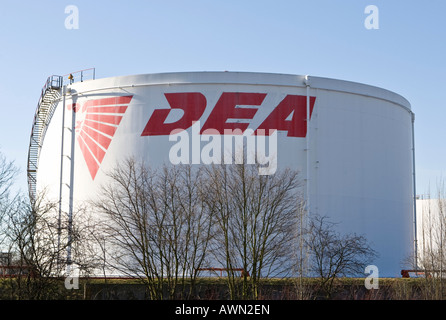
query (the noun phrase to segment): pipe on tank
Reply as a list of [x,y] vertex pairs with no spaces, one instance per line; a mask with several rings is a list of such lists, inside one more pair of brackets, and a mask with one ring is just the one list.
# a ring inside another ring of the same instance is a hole
[[64,151],[64,143],[65,121],[65,115],[66,93],[66,86],[62,85],[62,98],[63,96],[62,105],[62,118],[61,139],[61,143],[60,162],[61,160],[60,169],[60,174],[59,197],[59,201],[58,224],[58,242],[57,247],[58,257],[57,262],[59,267],[60,262],[60,258],[59,253],[60,253],[61,231],[62,208],[62,198],[63,178],[62,180],[63,174]]
[[306,198],[307,206],[306,204],[307,210],[307,216],[309,216],[311,210],[310,203],[310,83],[309,76],[307,75],[305,76],[305,80],[304,82],[306,86],[306,124],[307,128],[306,133],[306,163],[307,161],[306,168],[306,185],[307,193]]
[[413,212],[414,244],[414,265],[415,269],[418,269],[418,255],[417,234],[417,221],[416,200],[417,199],[416,192],[416,183],[415,162],[415,142],[414,127],[415,115],[412,111],[411,113],[412,123],[412,163],[413,169],[412,167],[413,181]]

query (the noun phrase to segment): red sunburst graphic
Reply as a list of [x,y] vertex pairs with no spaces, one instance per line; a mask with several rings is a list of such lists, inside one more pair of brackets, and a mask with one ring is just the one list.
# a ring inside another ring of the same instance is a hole
[[122,97],[107,98],[87,101],[83,106],[82,111],[86,111],[85,119],[80,124],[76,124],[76,130],[78,133],[77,139],[81,150],[92,178],[94,180],[108,148],[126,110],[133,96],[120,96]]

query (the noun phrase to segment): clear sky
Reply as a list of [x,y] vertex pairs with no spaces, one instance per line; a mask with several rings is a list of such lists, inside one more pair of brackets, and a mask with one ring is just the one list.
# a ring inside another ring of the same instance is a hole
[[[18,183],[26,192],[26,166],[31,125],[41,89],[47,77],[53,74],[62,75],[82,69],[95,67],[97,78],[146,73],[192,71],[245,71],[302,74],[355,81],[380,87],[396,92],[409,100],[415,113],[417,191],[422,194],[435,187],[436,181],[446,173],[446,19],[446,0],[413,1],[391,0],[276,0],[272,1],[250,0],[103,1],[63,0],[20,1],[0,0],[0,149],[7,158],[14,161],[21,171]],[[379,29],[367,29],[363,24],[368,15],[364,11],[368,5],[375,5],[379,10]],[[65,7],[75,5],[79,11],[79,29],[67,29]]]

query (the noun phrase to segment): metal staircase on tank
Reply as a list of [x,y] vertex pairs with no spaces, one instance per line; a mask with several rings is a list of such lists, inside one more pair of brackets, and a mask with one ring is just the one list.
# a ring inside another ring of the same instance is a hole
[[27,174],[28,178],[29,195],[32,200],[36,195],[36,177],[38,168],[40,152],[46,131],[56,108],[58,102],[61,97],[61,92],[63,84],[63,76],[51,75],[47,80],[42,89],[41,94],[34,117],[31,134],[28,156]]
[[[53,75],[49,77],[42,89],[33,122],[28,155],[28,165],[27,170],[29,194],[32,203],[36,199],[37,171],[38,173],[40,153],[47,129],[60,102],[62,109],[62,120],[61,149],[59,202],[58,233],[58,237],[57,252],[60,252],[62,237],[62,229],[67,228],[67,255],[66,260],[59,255],[57,259],[57,267],[60,273],[64,264],[67,268],[67,274],[70,274],[70,270],[72,262],[71,253],[71,237],[73,201],[74,160],[75,122],[75,110],[72,108],[71,117],[71,125],[66,126],[65,107],[66,91],[67,87],[76,82],[95,79],[95,68],[91,68],[78,71],[62,76]],[[65,155],[64,138],[65,130],[69,130],[71,133],[70,153]],[[64,174],[64,166],[70,166],[70,174],[69,183],[65,183]],[[62,201],[65,198],[63,189],[68,186],[69,194],[69,204]],[[65,219],[65,214],[68,219],[68,226],[62,228],[62,220]]]
[[29,195],[32,200],[36,195],[36,182],[39,160],[40,152],[46,131],[59,101],[63,98],[62,93],[64,82],[68,85],[80,81],[95,79],[95,68],[89,68],[61,76],[55,75],[49,76],[41,91],[41,95],[38,103],[33,122],[29,146],[27,171]]

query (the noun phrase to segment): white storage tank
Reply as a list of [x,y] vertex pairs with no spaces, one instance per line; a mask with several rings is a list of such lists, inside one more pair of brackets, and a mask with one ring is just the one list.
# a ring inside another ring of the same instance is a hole
[[[299,75],[235,72],[186,72],[182,73],[147,74],[115,77],[48,86],[55,92],[54,102],[41,112],[46,121],[40,124],[35,120],[33,132],[34,139],[40,142],[37,148],[31,143],[28,169],[31,194],[46,187],[54,198],[59,198],[60,186],[74,178],[73,188],[63,191],[65,200],[69,198],[70,189],[75,202],[91,197],[105,180],[105,172],[130,155],[145,158],[152,166],[172,162],[172,149],[180,140],[168,139],[172,129],[185,129],[195,143],[189,156],[174,157],[174,162],[186,161],[205,164],[209,159],[199,155],[207,143],[203,137],[208,133],[223,133],[227,130],[256,133],[256,138],[262,135],[264,129],[268,139],[274,136],[272,129],[276,129],[277,147],[275,151],[278,169],[288,167],[299,170],[304,183],[311,214],[325,215],[338,224],[340,232],[353,232],[366,237],[379,256],[373,263],[378,267],[380,276],[399,276],[405,259],[413,253],[414,227],[413,115],[409,102],[401,96],[381,88],[347,81]],[[76,128],[75,145],[71,151],[71,134],[62,131],[62,127],[70,127],[73,122]],[[75,155],[71,160],[65,160],[61,171],[61,152]],[[267,166],[273,173],[274,167],[272,159]],[[311,117],[307,128],[307,109]],[[64,86],[67,94],[61,94]],[[72,119],[72,108],[76,111]]]

